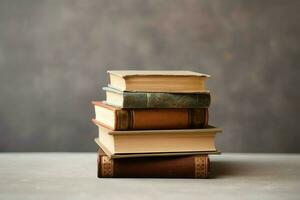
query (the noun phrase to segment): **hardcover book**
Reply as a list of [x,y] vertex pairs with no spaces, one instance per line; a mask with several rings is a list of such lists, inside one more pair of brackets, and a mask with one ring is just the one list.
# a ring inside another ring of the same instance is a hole
[[200,128],[205,128],[208,124],[208,108],[188,109],[174,109],[170,108],[162,109],[124,109],[108,105],[102,102],[96,101],[92,101],[93,106],[94,104],[96,117],[95,120],[100,124],[110,129],[115,130],[131,130],[154,129],[177,129]]
[[211,100],[210,93],[173,93],[147,92],[149,93],[141,92],[132,92],[120,91],[114,88],[110,87],[105,87],[102,89],[106,91],[106,103],[113,106],[125,108],[208,108],[210,104]]
[[108,72],[110,79],[110,85],[111,85],[121,91],[159,92],[182,92],[186,93],[191,92],[202,92],[206,91],[205,84],[205,80],[210,76],[206,74],[199,73],[188,71],[152,71],[122,70],[112,70]]
[[106,156],[113,159],[124,158],[143,157],[159,157],[170,156],[168,157],[175,156],[180,156],[199,155],[204,155],[215,154],[213,155],[221,154],[221,152],[217,151],[196,151],[178,152],[165,152],[139,153],[128,153],[124,154],[122,153],[112,154],[99,140],[99,138],[95,138],[94,140],[95,142],[98,146],[100,148],[105,152]]
[[165,157],[143,157],[133,158],[111,159],[105,155],[105,153],[99,148],[97,161],[98,165],[98,172],[97,174],[99,178],[208,178],[210,169],[210,163],[208,155],[181,156]]
[[104,127],[97,123],[99,131],[99,141],[113,154],[125,154],[136,153],[181,152],[204,151],[216,151],[215,144],[215,137],[217,132],[221,132],[221,130],[215,127],[209,126],[205,129],[183,129],[161,130],[144,130],[122,131],[115,131],[108,129]]

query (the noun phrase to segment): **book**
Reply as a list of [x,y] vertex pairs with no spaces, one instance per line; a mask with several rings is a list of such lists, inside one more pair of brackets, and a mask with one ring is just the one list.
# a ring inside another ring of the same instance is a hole
[[216,133],[221,132],[221,130],[217,128],[210,126],[204,129],[183,129],[161,130],[143,130],[121,131],[114,131],[106,128],[96,123],[98,126],[98,138],[101,143],[113,154],[145,153],[170,152],[180,152],[203,151],[216,151],[215,143],[215,139]]
[[155,92],[182,92],[186,93],[191,92],[202,92],[206,91],[205,84],[205,80],[210,76],[206,74],[199,73],[188,71],[153,71],[131,70],[112,70],[108,72],[110,79],[110,85],[111,85],[121,91],[132,91]]
[[165,157],[144,157],[132,158],[110,159],[99,147],[97,162],[97,176],[100,178],[208,178],[210,170],[210,163],[208,155],[181,156]]
[[132,92],[120,91],[116,89],[109,87],[103,87],[103,90],[106,91],[106,103],[113,106],[125,108],[208,108],[210,104],[211,100],[210,93],[171,93],[151,92],[145,93],[147,92]]
[[155,157],[160,156],[158,157],[171,156],[179,156],[196,155],[200,155],[217,154],[221,154],[221,152],[217,151],[199,151],[181,152],[164,152],[146,153],[131,153],[121,154],[123,153],[112,154],[99,140],[99,138],[95,138],[94,140],[97,145],[103,150],[108,157],[114,159],[119,158],[123,158],[142,157]]
[[95,120],[100,124],[110,129],[115,130],[131,130],[154,129],[177,129],[200,128],[205,128],[208,124],[208,108],[186,109],[182,108],[178,109],[167,108],[163,109],[125,109],[108,105],[102,102],[98,101],[93,101],[92,103],[95,109]]

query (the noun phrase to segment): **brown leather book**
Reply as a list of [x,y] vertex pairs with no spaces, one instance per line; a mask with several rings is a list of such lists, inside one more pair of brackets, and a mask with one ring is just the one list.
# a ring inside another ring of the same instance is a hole
[[115,130],[127,130],[168,129],[178,129],[201,128],[205,128],[208,124],[208,108],[188,109],[181,108],[175,109],[169,108],[155,109],[157,108],[149,109],[124,109],[108,105],[102,102],[98,101],[93,101],[92,103],[95,107],[95,112],[96,116],[95,120],[102,125],[110,129]]
[[98,152],[98,174],[97,174],[99,178],[208,178],[209,174],[210,163],[208,155],[183,156],[159,157],[138,157],[128,158],[110,159],[100,148]]

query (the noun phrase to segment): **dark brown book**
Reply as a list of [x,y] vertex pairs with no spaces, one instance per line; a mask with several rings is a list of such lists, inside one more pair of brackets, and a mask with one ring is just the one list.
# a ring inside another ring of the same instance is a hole
[[139,157],[127,158],[111,159],[99,148],[98,155],[98,174],[97,174],[99,178],[208,178],[209,174],[210,163],[208,155],[183,156],[159,157]]
[[93,101],[92,104],[94,105],[95,109],[96,120],[102,125],[110,129],[115,130],[127,130],[168,129],[178,129],[201,128],[205,128],[208,124],[208,108],[188,109],[181,108],[175,109],[170,108],[160,109],[124,109],[117,107],[111,106],[99,101]]

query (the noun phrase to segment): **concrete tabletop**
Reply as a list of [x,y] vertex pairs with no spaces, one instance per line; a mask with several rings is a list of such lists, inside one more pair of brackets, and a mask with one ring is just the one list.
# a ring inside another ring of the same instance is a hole
[[129,200],[168,199],[172,200],[191,199],[263,199],[278,199],[282,200],[291,199],[300,200],[300,155],[294,154],[226,154],[211,156],[212,166],[212,178],[208,179],[98,179],[96,176],[96,153],[0,153],[0,200],[20,199],[24,200],[29,199],[49,199],[53,200],[66,199],[108,200],[119,199]]

